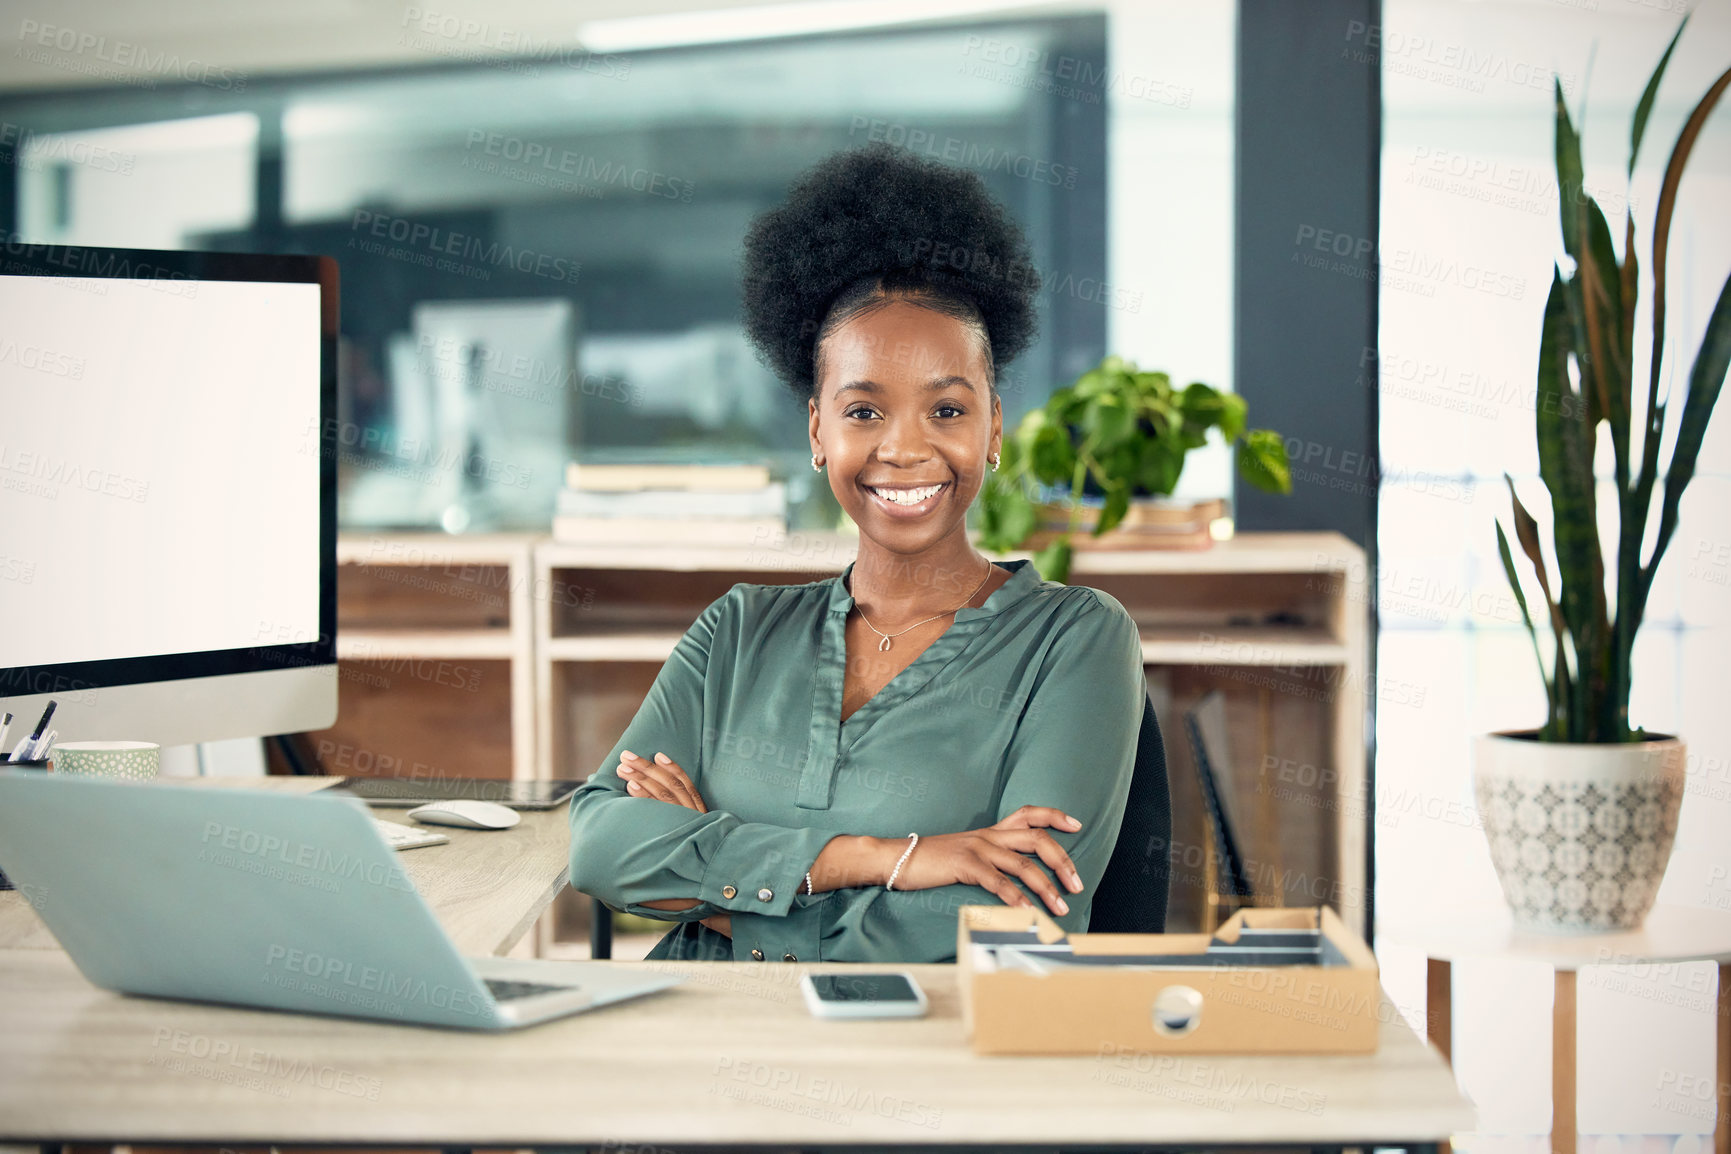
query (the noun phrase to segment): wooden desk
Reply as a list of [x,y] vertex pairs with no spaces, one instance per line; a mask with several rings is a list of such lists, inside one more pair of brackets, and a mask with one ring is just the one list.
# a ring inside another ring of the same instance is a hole
[[1384,1000],[1380,1050],[1372,1056],[1280,1058],[1168,1057],[1132,1053],[1076,1058],[980,1058],[965,1044],[953,966],[909,966],[931,998],[929,1017],[903,1023],[812,1019],[796,985],[803,971],[847,970],[841,965],[614,962],[601,964],[684,974],[684,985],[637,1001],[507,1034],[484,1035],[124,997],[88,985],[62,953],[18,950],[0,955],[0,1141],[386,1144],[410,1146],[577,1146],[670,1147],[716,1143],[820,1148],[856,1144],[972,1146],[1104,1146],[1265,1144],[1432,1146],[1475,1123],[1446,1066]]
[[[565,806],[545,811],[523,811],[520,824],[506,831],[482,831],[440,827],[452,839],[445,844],[400,852],[405,870],[461,952],[471,955],[505,954],[523,937],[566,884],[569,855],[569,828]],[[60,950],[58,944],[20,892],[0,890],[0,949]],[[268,778],[161,778],[159,783],[188,788],[252,788],[304,794],[332,784],[329,777],[272,777]],[[405,810],[373,807],[374,816],[408,825],[417,824],[402,817]]]
[[[1283,1058],[1170,1057],[1120,1052],[1085,1058],[979,1058],[965,1043],[953,966],[909,966],[931,998],[930,1016],[912,1022],[838,1022],[810,1018],[797,987],[801,973],[850,967],[751,963],[603,963],[682,974],[685,985],[637,1001],[507,1034],[486,1035],[123,996],[91,986],[57,948],[0,948],[0,1142],[376,1144],[418,1146],[678,1146],[722,1143],[816,1148],[866,1144],[931,1146],[1390,1145],[1433,1147],[1474,1122],[1444,1062],[1383,1002],[1380,1050],[1372,1056]],[[467,953],[508,950],[563,882],[567,833],[563,810],[531,814],[505,834],[451,830],[451,844],[406,852],[403,861],[440,920]],[[10,940],[46,935],[17,894],[7,894]],[[304,792],[321,779],[268,779],[267,787]],[[262,784],[254,781],[185,781],[190,789]]]

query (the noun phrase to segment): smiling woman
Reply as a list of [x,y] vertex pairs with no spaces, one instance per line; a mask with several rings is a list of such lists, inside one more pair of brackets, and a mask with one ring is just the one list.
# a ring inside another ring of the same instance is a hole
[[1084,930],[1122,819],[1145,697],[1139,632],[1124,607],[1106,592],[1043,581],[1027,560],[994,564],[968,541],[964,518],[1000,452],[1003,421],[995,374],[1032,339],[1035,273],[1021,231],[976,177],[886,146],[834,155],[796,183],[786,204],[759,217],[745,241],[746,330],[789,388],[806,403],[812,460],[861,532],[858,558],[834,579],[794,586],[739,584],[709,606],[679,643],[607,763],[572,797],[571,885],[621,910],[679,922],[651,958],[935,962],[955,957],[957,908],[967,904],[1043,905],[1069,930]]

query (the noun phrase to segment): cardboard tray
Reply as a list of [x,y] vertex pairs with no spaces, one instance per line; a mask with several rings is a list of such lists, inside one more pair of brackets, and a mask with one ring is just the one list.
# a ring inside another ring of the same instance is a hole
[[1369,948],[1328,907],[1239,910],[1213,934],[1066,934],[1040,909],[969,905],[959,911],[957,965],[965,1026],[977,1054],[1095,1055],[1119,1049],[1163,1053],[1259,1054],[1370,1053],[1376,1050],[1381,996],[1377,963]]

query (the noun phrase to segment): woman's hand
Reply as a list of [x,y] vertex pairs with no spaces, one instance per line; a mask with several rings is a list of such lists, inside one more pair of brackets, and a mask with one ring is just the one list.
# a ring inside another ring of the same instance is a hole
[[708,813],[706,804],[681,767],[663,753],[657,753],[655,762],[647,761],[628,750],[623,750],[618,773],[627,782],[627,791],[630,796],[655,799],[683,806],[699,813]]
[[[959,883],[977,885],[1000,897],[1007,905],[1032,908],[1032,904],[1011,879],[1018,879],[1058,916],[1070,912],[1063,896],[1034,860],[1042,861],[1073,894],[1085,888],[1068,854],[1045,829],[1049,827],[1076,833],[1081,827],[1081,822],[1057,809],[1025,805],[992,827],[949,834],[922,836],[895,880],[896,890],[918,890]],[[897,847],[884,876],[908,847],[905,840],[886,843]]]
[[[623,750],[618,773],[626,781],[628,795],[663,801],[689,808],[699,813],[708,813],[706,804],[681,767],[664,754],[658,753],[654,762],[647,761],[628,750]],[[697,899],[667,899],[641,903],[650,908],[672,911],[682,911],[700,904]],[[731,939],[731,919],[729,914],[718,914],[699,920],[701,924]]]

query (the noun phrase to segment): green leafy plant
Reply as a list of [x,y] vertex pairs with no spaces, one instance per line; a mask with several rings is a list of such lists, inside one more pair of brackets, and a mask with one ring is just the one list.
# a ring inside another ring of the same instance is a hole
[[[1583,186],[1580,142],[1558,84],[1555,89],[1555,149],[1562,239],[1575,271],[1567,278],[1556,267],[1542,320],[1535,412],[1540,474],[1553,509],[1554,583],[1542,552],[1538,526],[1508,478],[1516,540],[1535,571],[1542,609],[1554,638],[1554,657],[1547,667],[1503,526],[1496,525],[1500,555],[1539,662],[1548,704],[1540,741],[1610,743],[1645,739],[1628,725],[1632,650],[1658,567],[1677,525],[1680,500],[1694,473],[1703,437],[1731,362],[1731,276],[1720,293],[1689,374],[1670,462],[1664,471],[1659,516],[1650,555],[1642,561],[1671,389],[1661,398],[1659,389],[1665,340],[1667,247],[1680,180],[1703,124],[1731,81],[1730,68],[1711,86],[1687,118],[1666,165],[1656,206],[1651,251],[1651,358],[1647,367],[1646,404],[1638,422],[1633,408],[1634,334],[1640,281],[1632,213],[1625,211],[1623,259],[1619,264],[1605,215]],[[1600,424],[1607,426],[1614,462],[1618,523],[1614,553],[1606,556],[1599,536],[1594,464]],[[1662,76],[1683,29],[1681,24],[1650,78],[1634,112],[1628,168],[1630,178]],[[1614,594],[1607,594],[1607,568],[1614,573]]]
[[[980,547],[1001,553],[1019,547],[1040,525],[1037,485],[1068,486],[1071,534],[1078,528],[1088,478],[1104,493],[1104,504],[1092,535],[1107,533],[1122,521],[1134,495],[1169,495],[1178,482],[1186,453],[1206,443],[1208,431],[1217,428],[1228,443],[1235,443],[1239,471],[1252,484],[1269,492],[1290,492],[1290,470],[1283,440],[1274,430],[1245,430],[1247,405],[1243,398],[1197,382],[1176,390],[1165,372],[1140,371],[1134,363],[1109,355],[1071,385],[1055,391],[1044,407],[1028,412],[1003,443],[998,471],[990,474],[982,494]],[[1067,534],[1034,555],[1034,563],[1045,579],[1066,582],[1072,553]]]

